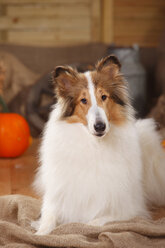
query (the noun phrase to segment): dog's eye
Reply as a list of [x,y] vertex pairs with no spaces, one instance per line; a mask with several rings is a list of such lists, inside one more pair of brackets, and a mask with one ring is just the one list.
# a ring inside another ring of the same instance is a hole
[[87,104],[87,99],[86,98],[82,98],[81,101],[83,104]]
[[101,97],[103,101],[105,101],[107,97],[106,95],[102,95]]

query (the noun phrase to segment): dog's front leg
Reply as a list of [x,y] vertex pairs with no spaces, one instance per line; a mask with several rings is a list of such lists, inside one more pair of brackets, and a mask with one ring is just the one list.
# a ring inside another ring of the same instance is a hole
[[108,215],[109,216],[103,216],[99,218],[94,219],[90,221],[87,223],[88,225],[97,226],[102,226],[110,222],[116,221],[115,220],[115,219]]
[[44,199],[43,204],[41,211],[41,219],[39,221],[39,226],[38,231],[34,234],[39,235],[44,235],[48,234],[56,227],[57,223],[57,219],[55,206],[52,201],[48,200],[49,199]]

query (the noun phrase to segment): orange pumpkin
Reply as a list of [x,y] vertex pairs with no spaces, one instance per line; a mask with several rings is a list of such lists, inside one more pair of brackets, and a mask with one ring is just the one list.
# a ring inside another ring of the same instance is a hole
[[165,140],[162,141],[162,145],[165,149]]
[[0,157],[16,157],[20,155],[28,148],[30,139],[30,132],[29,127],[27,122],[21,115],[14,113],[0,113]]

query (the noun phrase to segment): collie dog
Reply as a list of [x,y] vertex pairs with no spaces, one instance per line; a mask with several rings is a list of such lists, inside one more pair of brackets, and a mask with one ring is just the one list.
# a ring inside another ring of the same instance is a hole
[[112,221],[128,220],[137,216],[147,217],[151,216],[147,208],[148,203],[163,205],[165,202],[165,154],[160,144],[160,138],[155,129],[154,121],[150,119],[136,121],[134,117],[134,111],[130,104],[127,88],[127,84],[120,72],[120,63],[116,57],[111,55],[98,62],[94,70],[83,73],[79,73],[74,69],[68,66],[60,66],[55,68],[53,75],[57,103],[53,108],[44,131],[42,143],[40,150],[40,161],[41,165],[38,171],[35,182],[35,186],[38,192],[42,193],[42,200],[41,217],[38,224],[37,234],[42,235],[50,233],[57,225],[73,222],[80,222],[92,225],[103,225]]

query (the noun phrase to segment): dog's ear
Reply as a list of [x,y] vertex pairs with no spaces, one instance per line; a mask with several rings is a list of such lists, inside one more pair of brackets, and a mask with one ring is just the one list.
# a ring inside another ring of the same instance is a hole
[[114,72],[112,73],[116,74],[120,71],[121,65],[118,59],[115,55],[110,55],[102,59],[97,63],[96,68],[97,71],[105,71]]
[[77,71],[72,68],[68,66],[58,66],[54,69],[53,74],[53,79],[55,83],[55,88],[56,92],[59,96],[64,97],[70,92],[72,87],[74,86],[77,81]]

